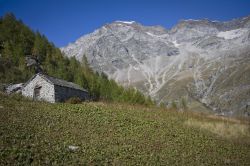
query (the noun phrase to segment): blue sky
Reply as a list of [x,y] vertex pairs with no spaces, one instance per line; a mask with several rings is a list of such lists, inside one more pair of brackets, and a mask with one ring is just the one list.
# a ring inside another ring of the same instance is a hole
[[226,21],[231,19],[250,15],[250,0],[0,0],[0,14],[1,16],[8,12],[14,13],[17,18],[20,19],[34,30],[38,30],[42,33],[46,35],[49,40],[59,47],[67,45],[69,42],[73,42],[82,35],[92,32],[96,29],[107,23],[110,23],[116,20],[133,20],[141,23],[145,25],[161,25],[169,29],[182,19],[198,19],[207,18],[213,20]]

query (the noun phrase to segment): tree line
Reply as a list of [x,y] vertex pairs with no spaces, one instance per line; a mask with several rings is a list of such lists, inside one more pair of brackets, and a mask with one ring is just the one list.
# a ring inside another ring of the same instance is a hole
[[26,82],[31,76],[35,74],[35,69],[31,67],[26,67],[25,58],[28,55],[39,60],[41,67],[46,74],[78,84],[89,91],[90,95],[93,100],[101,100],[121,102],[125,102],[134,104],[153,105],[154,103],[150,97],[146,97],[140,92],[133,88],[125,88],[117,84],[114,80],[110,79],[103,73],[98,73],[92,70],[89,65],[86,56],[84,56],[81,62],[77,61],[74,57],[69,58],[63,55],[59,49],[43,35],[38,32],[39,31],[34,32],[20,20],[17,20],[13,14],[9,13],[0,18],[0,83],[15,83]]

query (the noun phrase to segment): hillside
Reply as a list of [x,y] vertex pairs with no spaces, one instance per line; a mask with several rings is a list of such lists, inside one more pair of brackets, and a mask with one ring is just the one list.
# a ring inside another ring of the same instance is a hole
[[92,165],[180,165],[250,165],[250,134],[249,123],[237,120],[216,117],[209,115],[203,115],[186,112],[179,112],[148,107],[101,103],[84,103],[75,105],[69,104],[51,104],[40,102],[35,102],[23,99],[18,96],[6,96],[0,93],[0,165],[77,165],[81,164]]
[[26,57],[30,57],[36,60],[45,74],[66,80],[66,81],[73,82],[88,90],[92,101],[102,100],[109,101],[124,102],[133,104],[138,103],[136,104],[152,105],[154,104],[150,97],[146,97],[140,92],[132,88],[128,88],[126,89],[119,85],[113,80],[108,78],[103,72],[95,73],[89,66],[88,61],[84,55],[79,63],[74,57],[68,58],[63,55],[60,50],[43,35],[38,32],[33,31],[20,20],[17,20],[13,14],[9,13],[0,18],[0,90],[2,90],[5,85],[16,83],[24,83],[27,81],[37,72],[33,66],[27,66]]
[[73,43],[71,43],[60,49],[69,57],[75,57],[79,60],[85,54],[94,70],[104,72],[111,78],[115,80],[124,86],[135,87],[145,94],[150,96],[159,103],[162,102],[169,106],[173,102],[179,102],[184,97],[190,105],[197,101],[202,103],[211,109],[214,113],[229,116],[250,116],[250,110],[246,108],[250,106],[250,70],[249,66],[250,60],[250,16],[249,16],[222,22],[204,19],[198,20],[182,20],[176,25],[170,29],[166,29],[160,26],[146,26],[134,21],[117,21],[104,25],[93,32],[80,37]]

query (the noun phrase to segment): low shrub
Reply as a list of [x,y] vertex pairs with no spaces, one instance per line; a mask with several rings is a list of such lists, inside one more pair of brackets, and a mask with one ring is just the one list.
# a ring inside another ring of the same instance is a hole
[[68,103],[73,104],[78,104],[82,102],[82,100],[78,97],[72,97],[70,98],[64,102]]
[[171,106],[172,109],[177,110],[177,103],[174,101],[172,101]]

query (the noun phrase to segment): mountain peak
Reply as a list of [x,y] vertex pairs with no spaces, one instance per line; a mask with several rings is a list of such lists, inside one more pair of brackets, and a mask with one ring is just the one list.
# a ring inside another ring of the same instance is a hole
[[152,97],[159,102],[171,103],[184,97],[191,103],[199,101],[215,112],[225,114],[223,115],[243,114],[250,97],[247,92],[250,88],[250,84],[249,75],[244,75],[241,80],[239,77],[244,73],[249,73],[249,57],[250,46],[250,22],[249,17],[245,17],[225,22],[211,21],[207,19],[195,20],[190,19],[180,21],[176,26],[169,30],[159,26],[146,26],[134,21],[117,21],[107,24],[101,28],[90,34],[82,37],[75,43],[61,49],[68,57],[74,56],[81,61],[82,55],[86,55],[91,67],[96,71],[100,72],[104,72],[111,78],[115,80],[122,85],[130,87],[131,86]]

